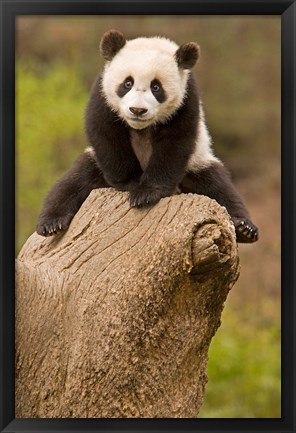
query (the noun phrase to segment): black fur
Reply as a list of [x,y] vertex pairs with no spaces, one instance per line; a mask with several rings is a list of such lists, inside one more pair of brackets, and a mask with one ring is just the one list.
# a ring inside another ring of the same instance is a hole
[[142,174],[142,170],[131,146],[130,139],[129,128],[126,123],[119,118],[116,114],[112,112],[108,106],[102,93],[101,84],[101,79],[100,75],[94,83],[86,110],[85,119],[86,132],[89,143],[92,145],[96,155],[96,161],[104,176],[109,185],[121,190],[129,190],[131,181],[138,180]]
[[217,162],[212,164],[206,168],[194,173],[191,172],[186,175],[180,185],[181,192],[187,193],[192,192],[210,197],[226,208],[233,221],[236,228],[236,233],[238,242],[243,242],[247,243],[257,241],[259,235],[257,227],[251,222],[248,212],[238,192],[235,188],[231,180],[229,172],[222,164]]
[[[130,127],[108,107],[101,86],[101,77],[97,78],[92,88],[85,116],[86,134],[95,154],[94,158],[86,153],[79,157],[73,166],[53,187],[47,197],[38,221],[37,232],[45,236],[67,229],[71,220],[92,189],[111,186],[124,191],[129,191],[131,207],[142,207],[155,204],[162,198],[173,194],[179,187],[182,192],[189,192],[206,195],[226,207],[236,227],[237,241],[242,242],[255,242],[258,238],[258,230],[251,221],[243,201],[230,180],[230,176],[222,164],[216,163],[200,171],[185,173],[189,158],[194,150],[199,116],[199,98],[195,80],[190,72],[187,92],[182,105],[167,123],[151,126],[149,130],[152,146],[152,154],[144,173],[130,143]],[[177,51],[176,60],[181,68],[190,68],[197,60],[198,50],[194,44],[186,44]],[[105,55],[110,55],[123,42],[120,36],[112,35],[102,44]],[[115,41],[113,47],[111,41]]]
[[116,30],[110,30],[110,31],[104,34],[102,39],[100,43],[100,52],[103,58],[110,61],[120,50],[126,43],[126,41],[122,33]]
[[195,43],[192,42],[181,45],[175,53],[175,57],[179,68],[186,69],[191,69],[195,64],[198,59],[199,55],[199,46]]
[[[134,83],[134,82],[133,78],[129,76],[124,81],[124,82],[119,85],[116,92],[118,96],[122,98],[123,97],[130,91]],[[127,83],[131,83],[130,86],[127,86]]]
[[[158,102],[163,103],[167,98],[165,91],[161,83],[158,79],[154,79],[151,83],[151,90],[154,96],[157,100]],[[155,85],[158,89],[156,91]]]

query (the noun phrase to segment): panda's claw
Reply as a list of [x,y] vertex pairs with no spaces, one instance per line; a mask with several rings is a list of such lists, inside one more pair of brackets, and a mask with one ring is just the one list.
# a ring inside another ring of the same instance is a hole
[[136,207],[136,201],[131,199],[130,200],[130,206],[133,207],[131,208]]
[[257,241],[259,237],[259,233],[258,229],[251,221],[246,218],[243,219],[241,218],[232,217],[233,221],[234,222],[237,240],[237,242],[246,243],[250,243],[255,242]]
[[43,236],[46,237],[52,236],[57,234],[60,232],[64,231],[68,228],[73,217],[73,216],[69,214],[63,217],[46,217],[46,216],[40,219],[37,225],[36,230],[38,234]]
[[170,195],[170,192],[160,187],[148,186],[144,186],[139,184],[134,188],[130,192],[130,199],[129,197],[130,206],[139,208],[152,206],[159,202],[160,199],[169,195]]

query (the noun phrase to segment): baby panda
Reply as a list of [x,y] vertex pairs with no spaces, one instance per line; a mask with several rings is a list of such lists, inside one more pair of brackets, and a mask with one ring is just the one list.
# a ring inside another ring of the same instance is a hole
[[199,57],[199,46],[192,42],[179,45],[163,37],[141,37],[127,41],[120,31],[112,30],[103,35],[100,45],[100,52],[106,62],[103,73],[98,75],[92,87],[85,115],[85,127],[89,145],[66,174],[54,185],[47,196],[37,224],[37,234],[48,236],[67,229],[72,219],[92,189],[110,187],[129,192],[129,202],[131,207],[139,208],[154,205],[161,199],[177,192],[202,194],[214,199],[227,209],[235,226],[237,241],[246,243],[255,242],[258,238],[258,229],[252,222],[242,199],[232,183],[228,172],[221,161],[213,154],[210,136],[206,126],[202,103],[197,88],[195,77],[191,71]]

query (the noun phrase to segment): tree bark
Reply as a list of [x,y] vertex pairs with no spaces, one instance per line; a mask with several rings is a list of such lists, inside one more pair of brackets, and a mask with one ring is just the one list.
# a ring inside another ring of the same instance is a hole
[[64,234],[44,239],[35,233],[29,238],[18,256],[17,265],[16,312],[16,416],[26,418],[39,417],[116,418],[124,417],[153,418],[196,417],[203,400],[207,379],[206,370],[209,344],[219,325],[224,302],[230,289],[238,277],[238,257],[234,228],[225,209],[209,198],[190,194],[183,194],[163,199],[154,207],[143,209],[130,209],[126,194],[110,189],[93,190]]

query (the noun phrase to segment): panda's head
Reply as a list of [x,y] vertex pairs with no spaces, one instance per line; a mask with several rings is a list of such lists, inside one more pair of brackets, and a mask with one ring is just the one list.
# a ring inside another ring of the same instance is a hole
[[110,108],[118,114],[132,129],[142,129],[155,124],[166,122],[181,105],[186,93],[189,70],[195,65],[199,54],[199,48],[197,44],[190,42],[179,46],[166,38],[158,37],[147,38],[143,37],[127,41],[121,33],[115,30],[111,30],[103,35],[100,45],[100,51],[105,60],[107,60],[102,78],[102,85],[103,93]]

